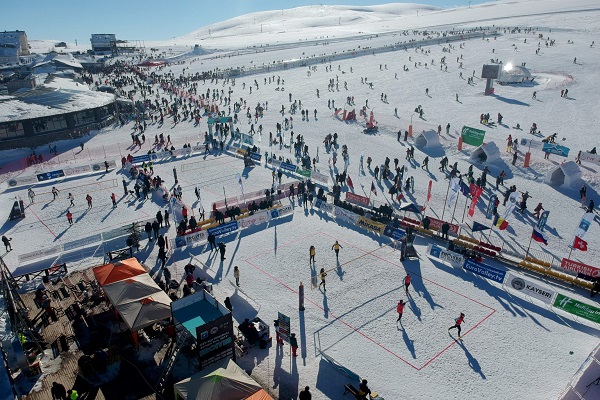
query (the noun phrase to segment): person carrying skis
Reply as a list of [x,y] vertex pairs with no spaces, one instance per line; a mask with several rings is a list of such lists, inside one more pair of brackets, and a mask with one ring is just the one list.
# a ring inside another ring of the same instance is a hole
[[412,278],[408,272],[404,279],[405,292],[408,296],[408,290],[411,283],[411,280]]
[[398,316],[397,322],[401,322],[401,320],[403,313],[404,306],[405,304],[403,300],[402,299],[398,302],[397,306],[397,310]]
[[333,245],[332,248],[335,252],[336,256],[336,260],[340,259],[339,258],[339,252],[340,248],[344,248],[338,243],[337,239],[336,241]]
[[456,328],[458,331],[458,335],[460,339],[461,335],[461,325],[464,321],[464,313],[460,313],[460,315],[459,317],[455,319],[455,324],[449,328],[448,327],[448,331],[449,331]]

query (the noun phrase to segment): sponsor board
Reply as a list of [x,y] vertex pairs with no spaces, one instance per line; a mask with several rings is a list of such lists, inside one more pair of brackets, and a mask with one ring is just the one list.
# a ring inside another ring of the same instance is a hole
[[143,155],[135,156],[132,158],[132,164],[143,163],[141,162],[146,162],[150,161],[150,155],[146,154]]
[[274,158],[271,158],[271,162],[270,162],[272,166],[272,167],[276,168],[280,166],[282,163],[282,162]]
[[196,146],[192,146],[191,148],[193,152],[206,152],[207,146],[205,145],[194,145]]
[[572,314],[600,324],[600,308],[595,307],[558,293],[554,302],[553,307],[557,308]]
[[39,174],[35,175],[37,176],[37,180],[41,182],[44,181],[60,178],[65,176],[65,174],[63,170],[55,170],[57,171],[52,171]]
[[546,153],[555,154],[563,157],[567,157],[569,153],[570,149],[570,148],[556,144],[552,143],[544,143],[542,149],[542,151]]
[[598,165],[600,165],[600,155],[587,152],[582,152],[579,156],[580,161],[584,162],[591,163]]
[[239,226],[237,221],[233,221],[211,228],[208,229],[208,233],[217,236],[229,233],[235,231],[239,229]]
[[315,181],[322,183],[325,185],[328,185],[329,180],[329,176],[316,171],[312,171],[311,176],[312,180]]
[[561,265],[562,268],[576,273],[585,275],[590,276],[595,278],[600,276],[600,269],[572,260],[566,258],[562,258]]
[[261,162],[262,155],[257,153],[250,152],[249,155],[252,160]]
[[356,225],[363,228],[376,233],[383,234],[386,228],[385,224],[380,223],[369,219],[362,216],[360,216],[357,221]]
[[462,138],[464,143],[475,146],[482,146],[485,136],[485,131],[466,126],[463,126],[461,133]]
[[428,251],[427,254],[431,257],[439,259],[447,262],[451,265],[456,267],[460,267],[464,264],[465,260],[464,256],[458,253],[450,251],[434,244],[430,244],[428,247]]
[[43,258],[55,255],[61,252],[62,248],[61,246],[55,246],[43,249],[33,252],[19,255],[18,258],[19,264],[23,264],[25,262],[36,259]]
[[125,226],[127,227],[122,227],[110,230],[102,233],[102,239],[103,241],[107,241],[118,237],[124,236],[129,234],[130,233],[126,230],[131,227],[129,226]]
[[296,172],[298,174],[304,177],[310,178],[311,176],[311,170],[309,169],[304,169],[298,168]]
[[269,209],[270,214],[270,218],[272,219],[284,216],[285,215],[290,214],[294,211],[291,205],[286,205],[281,207],[270,210]]
[[231,313],[226,314],[200,326],[196,327],[196,332],[198,359],[201,370],[223,359],[235,359],[234,344],[233,322]]
[[[94,169],[94,165],[90,166],[91,165],[84,165],[82,166],[65,168],[64,171],[65,176],[72,176],[87,173],[94,171],[98,171],[98,169]],[[102,166],[103,170],[106,167]]]
[[464,262],[463,268],[468,271],[481,276],[485,278],[502,284],[505,281],[506,271],[481,263],[478,263],[472,260],[468,259]]
[[246,228],[253,225],[257,225],[268,222],[270,219],[270,215],[269,211],[261,211],[240,220],[238,220],[242,228]]
[[102,241],[102,236],[101,234],[97,234],[91,236],[63,244],[63,251],[68,251],[76,248],[83,247],[90,244],[97,243]]
[[183,156],[191,154],[191,148],[186,147],[181,149],[171,150],[170,152],[173,157]]
[[292,172],[296,172],[297,168],[297,166],[296,165],[283,162],[281,162],[280,167],[285,170]]
[[554,290],[545,288],[532,281],[517,276],[510,273],[508,273],[505,285],[510,287],[524,294],[542,301],[546,303],[551,304],[553,299],[556,294]]
[[542,150],[543,146],[544,143],[540,141],[522,138],[520,142],[521,146],[528,146],[528,149],[531,149]]
[[346,201],[356,204],[369,207],[368,206],[370,205],[370,201],[368,197],[361,196],[347,191],[346,196]]
[[314,203],[314,206],[328,213],[333,213],[333,205],[324,201],[320,199],[316,199]]
[[[430,226],[428,227],[432,230],[441,231],[441,228],[444,223],[444,221],[435,218],[429,217],[430,221]],[[459,228],[459,226],[455,224],[449,224],[450,228],[449,230],[449,234],[453,234],[454,236],[458,236]]]
[[403,229],[396,228],[390,225],[387,225],[384,230],[383,234],[394,239],[395,240],[399,240],[403,239],[406,235],[406,233]]
[[8,182],[9,187],[25,186],[28,185],[34,184],[38,182],[38,180],[37,176],[28,176],[24,177],[20,177],[12,179],[11,178]]
[[356,223],[359,217],[358,215],[352,212],[336,206],[332,206],[334,207],[334,214],[336,218],[353,224],[357,224]]

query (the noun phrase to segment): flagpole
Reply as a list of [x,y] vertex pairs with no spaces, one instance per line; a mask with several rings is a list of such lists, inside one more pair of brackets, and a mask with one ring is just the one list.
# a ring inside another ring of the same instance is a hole
[[465,205],[462,218],[461,223],[465,222],[464,221],[464,218],[466,213],[467,205],[469,198],[466,198]]
[[569,254],[567,258],[570,259],[573,249],[573,247],[572,245],[569,253]]
[[533,237],[533,235],[531,235],[530,240],[526,253],[525,258],[529,257],[528,256],[528,255],[530,248]]
[[457,194],[457,198],[455,202],[455,205],[452,215],[450,222],[452,222],[454,219],[455,212],[457,207],[458,199],[458,192]]
[[445,208],[446,208],[448,196],[450,185],[450,181],[449,181],[446,195],[444,204],[443,211],[442,215],[441,220],[444,221]]

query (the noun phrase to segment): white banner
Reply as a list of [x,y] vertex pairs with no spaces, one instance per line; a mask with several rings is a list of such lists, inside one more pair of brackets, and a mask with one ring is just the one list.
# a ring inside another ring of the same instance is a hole
[[285,205],[285,206],[278,208],[279,214],[279,216],[290,214],[293,212],[293,209],[291,205]]
[[311,171],[311,179],[318,182],[328,185],[329,180],[329,176],[316,171]]
[[458,253],[453,252],[441,247],[431,243],[428,247],[427,254],[430,257],[436,258],[442,261],[444,261],[455,267],[462,267],[465,261],[464,256]]
[[255,214],[239,220],[238,221],[240,224],[241,228],[246,228],[253,225],[257,225],[268,222],[270,219],[270,213],[267,211],[260,211],[255,213]]
[[353,212],[349,211],[337,206],[333,207],[336,219],[340,219],[347,222],[354,224],[358,221],[359,216]]
[[519,195],[518,192],[514,192],[510,194],[508,201],[508,203],[505,209],[503,216],[503,217],[506,221],[516,207]]
[[542,301],[548,304],[551,304],[557,292],[551,289],[545,288],[531,281],[517,276],[510,273],[508,273],[505,285],[522,293]]
[[[70,176],[82,174],[91,172],[92,170],[92,166],[88,165],[84,165],[80,166],[72,167],[67,167],[63,169],[64,175],[66,176]],[[104,166],[101,167],[104,169]],[[99,170],[95,170],[93,171],[97,171]]]
[[600,165],[600,155],[587,152],[581,152],[580,156],[579,157],[580,161],[584,162],[591,163],[598,165]]
[[591,225],[591,223],[594,219],[595,214],[593,212],[589,213],[585,213],[580,222],[574,233],[574,236],[578,236],[581,239],[586,235]]
[[206,241],[208,237],[208,231],[204,230],[196,232],[186,235],[185,234],[185,238],[186,246],[190,246],[194,244],[200,243]]

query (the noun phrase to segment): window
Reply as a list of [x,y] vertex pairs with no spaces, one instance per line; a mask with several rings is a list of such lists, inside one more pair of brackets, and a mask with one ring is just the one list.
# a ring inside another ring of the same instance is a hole
[[75,114],[75,125],[78,126],[85,125],[91,123],[95,121],[94,112],[91,110],[87,110],[85,111],[79,112]]
[[36,133],[48,132],[67,128],[67,124],[66,120],[64,116],[52,116],[54,117],[49,117],[36,120],[33,122],[33,126]]
[[22,123],[18,122],[9,122],[7,123],[0,123],[0,139],[6,139],[13,138],[26,135],[23,128]]

